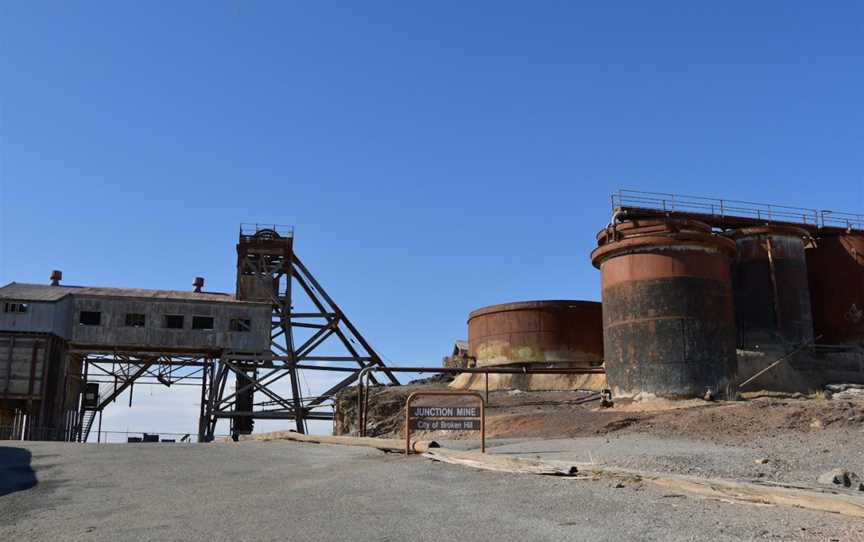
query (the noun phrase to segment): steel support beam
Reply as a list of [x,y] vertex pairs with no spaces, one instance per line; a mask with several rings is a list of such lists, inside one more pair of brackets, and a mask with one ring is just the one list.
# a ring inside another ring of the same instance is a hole
[[[202,440],[212,440],[217,419],[248,417],[255,419],[293,419],[297,432],[306,433],[306,419],[332,419],[332,412],[321,412],[333,395],[356,381],[362,369],[373,366],[383,368],[382,372],[390,383],[398,384],[398,380],[389,372],[380,357],[293,251],[293,233],[277,226],[266,227],[256,226],[249,228],[241,227],[237,251],[237,298],[261,300],[262,287],[273,287],[269,298],[273,302],[270,351],[258,353],[225,352],[211,370],[208,390],[201,395],[207,399],[202,408],[202,417],[207,418],[207,423],[202,423]],[[303,397],[300,385],[300,370],[330,372],[344,372],[348,375],[320,396]],[[253,402],[253,411],[241,411],[236,408],[238,394],[250,392],[262,394],[271,400],[265,405]],[[311,302],[312,310],[294,310],[294,283],[300,286],[298,292]],[[228,374],[241,375],[249,381],[232,392],[226,392]],[[322,346],[334,335],[345,353],[330,356],[330,348],[324,353]],[[275,392],[274,383],[288,376],[290,396]],[[305,330],[308,337],[295,346],[295,330]],[[262,376],[247,374],[254,369],[270,369]]]

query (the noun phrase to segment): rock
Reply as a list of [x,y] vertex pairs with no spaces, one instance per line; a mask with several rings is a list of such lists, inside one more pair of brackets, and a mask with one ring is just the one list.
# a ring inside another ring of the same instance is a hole
[[821,420],[815,418],[810,422],[810,427],[816,429],[821,429],[825,426]]
[[864,393],[864,384],[840,383],[842,384],[827,384],[825,387],[826,390],[833,392],[841,392],[851,390],[857,390]]
[[769,461],[769,459],[765,458],[758,458],[760,459],[755,459],[754,462],[756,464],[767,464]]
[[820,484],[826,485],[839,486],[854,489],[858,491],[864,491],[864,485],[857,474],[841,468],[835,468],[819,476],[817,480]]
[[612,397],[611,390],[603,389],[601,392],[601,408],[610,408],[614,406],[614,402],[612,401]]

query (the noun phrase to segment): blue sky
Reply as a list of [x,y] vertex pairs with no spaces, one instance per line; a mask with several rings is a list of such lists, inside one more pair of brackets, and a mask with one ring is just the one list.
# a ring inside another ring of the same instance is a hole
[[4,2],[0,7],[0,281],[46,282],[51,269],[62,269],[69,284],[188,289],[194,275],[206,276],[208,289],[232,291],[237,224],[260,221],[295,225],[297,253],[378,350],[395,363],[438,363],[454,339],[464,337],[467,312],[483,305],[514,300],[552,298],[599,299],[599,277],[588,260],[595,232],[609,219],[608,194],[618,188],[679,192],[864,213],[864,5],[859,2],[417,2]]

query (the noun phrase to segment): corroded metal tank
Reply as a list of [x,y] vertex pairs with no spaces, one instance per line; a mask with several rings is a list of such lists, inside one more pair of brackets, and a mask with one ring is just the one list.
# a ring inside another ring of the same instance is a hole
[[470,313],[468,321],[469,353],[475,358],[479,367],[487,366],[534,363],[565,363],[571,366],[600,365],[603,356],[601,303],[588,301],[552,300],[548,301],[529,301],[495,305],[479,309]]
[[807,250],[807,266],[810,288],[814,329],[817,336],[821,336],[818,342],[825,344],[864,344],[864,233],[851,234],[820,234],[815,247]]
[[730,263],[736,249],[733,241],[712,233],[710,226],[695,220],[632,220],[610,226],[598,233],[598,248],[592,252],[592,262],[601,272],[605,366],[608,383],[615,396],[653,395],[673,398],[702,396],[710,389],[715,396],[725,395],[737,370],[735,326],[730,271]]
[[805,247],[809,240],[809,232],[800,228],[785,226],[759,226],[740,229],[731,234],[737,245],[737,253],[732,272],[739,346],[750,347],[767,343],[790,345],[811,344],[814,336],[805,252]]

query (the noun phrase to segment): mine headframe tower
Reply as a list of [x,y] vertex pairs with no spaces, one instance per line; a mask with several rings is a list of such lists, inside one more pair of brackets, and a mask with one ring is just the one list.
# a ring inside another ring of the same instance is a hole
[[[237,251],[236,297],[241,300],[272,302],[270,352],[224,352],[205,381],[206,415],[205,440],[212,440],[217,422],[220,418],[230,418],[232,437],[252,433],[254,419],[279,419],[294,420],[297,432],[306,433],[306,420],[333,420],[332,403],[334,395],[354,382],[363,368],[384,365],[383,361],[296,255],[293,249],[293,229],[289,227],[242,224],[240,230]],[[299,377],[300,370],[341,372],[347,374],[343,379],[319,395],[307,398],[302,395]],[[345,355],[338,356],[320,352],[319,347],[331,337],[336,337]],[[314,308],[312,312],[295,312],[293,296],[296,292],[305,296]],[[285,377],[289,379],[290,391],[287,395],[275,391],[274,384]],[[385,368],[381,373],[391,384],[398,384],[397,379]],[[299,344],[295,344],[296,330],[310,335]],[[229,374],[234,376],[234,391],[226,391]],[[294,291],[293,284],[299,285],[300,292]],[[256,403],[256,396],[266,398]]]

